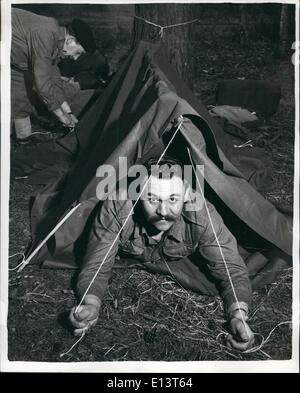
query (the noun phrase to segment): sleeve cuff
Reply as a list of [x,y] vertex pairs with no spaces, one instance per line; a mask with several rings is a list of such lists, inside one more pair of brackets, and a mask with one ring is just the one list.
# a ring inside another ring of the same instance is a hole
[[236,302],[231,304],[229,308],[228,306],[227,313],[227,318],[230,319],[232,315],[235,311],[241,310],[245,312],[246,316],[248,316],[249,308],[248,304],[245,302],[242,301],[238,303]]
[[[104,288],[100,286],[92,285],[92,286],[88,292],[87,295],[93,295],[97,297],[100,300],[101,304],[104,297],[106,289],[106,287]],[[77,295],[78,299],[81,299],[85,293],[87,286],[88,285],[84,285],[80,284],[78,285],[77,286]]]

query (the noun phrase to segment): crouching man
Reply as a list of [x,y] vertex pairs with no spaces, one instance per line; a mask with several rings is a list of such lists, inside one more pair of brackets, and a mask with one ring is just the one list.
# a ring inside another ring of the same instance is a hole
[[30,115],[32,114],[35,93],[46,106],[49,112],[52,112],[63,126],[72,128],[78,123],[77,115],[91,97],[94,91],[81,92],[79,82],[65,83],[62,79],[57,63],[62,58],[71,58],[75,60],[85,53],[91,53],[97,48],[92,31],[86,23],[79,19],[74,19],[71,24],[66,27],[59,25],[56,19],[39,15],[17,8],[12,8],[11,77],[11,97],[12,119],[17,140],[23,142],[32,136],[32,131]]
[[[224,300],[229,327],[228,344],[239,350],[246,350],[254,343],[254,335],[247,323],[248,307],[251,296],[251,288],[247,268],[238,252],[236,240],[224,224],[213,205],[207,202],[210,218],[203,202],[201,208],[197,210],[188,209],[187,205],[191,202],[191,188],[182,176],[183,171],[178,169],[178,163],[166,157],[157,166],[157,160],[151,159],[146,166],[148,173],[141,182],[142,196],[132,211],[134,200],[105,200],[94,221],[82,267],[77,284],[77,294],[80,299],[85,296],[80,307],[71,309],[70,320],[75,329],[75,334],[80,334],[96,324],[104,295],[117,254],[122,258],[134,260],[148,271],[167,274],[173,277],[184,287],[203,294],[216,295],[220,294]],[[101,263],[102,265],[87,293],[86,291]],[[103,261],[111,246],[108,257]],[[112,245],[117,236],[117,241]],[[213,230],[210,219],[214,226]]]

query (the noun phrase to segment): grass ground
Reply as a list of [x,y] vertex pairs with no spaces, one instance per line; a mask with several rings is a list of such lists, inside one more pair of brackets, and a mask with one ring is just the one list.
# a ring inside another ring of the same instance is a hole
[[[20,274],[15,270],[10,271],[8,330],[10,360],[62,362],[79,361],[96,361],[163,360],[168,361],[191,360],[254,360],[287,359],[291,358],[291,314],[292,272],[289,268],[281,274],[277,281],[254,294],[249,323],[256,334],[256,351],[243,353],[227,348],[225,344],[224,314],[221,299],[198,295],[180,287],[169,278],[134,269],[115,269],[109,289],[106,296],[98,323],[70,353],[60,358],[61,353],[67,351],[75,341],[64,322],[66,313],[76,302],[72,286],[73,271],[40,269],[36,266],[28,266]],[[267,42],[255,42],[250,49],[241,49],[237,42],[213,38],[209,41],[195,42],[196,77],[194,90],[205,102],[210,100],[219,78],[243,77],[276,80],[281,83],[284,95],[277,113],[272,118],[272,127],[264,130],[266,139],[271,138],[274,131],[280,131],[280,139],[268,145],[265,150],[273,164],[273,188],[264,196],[271,201],[291,208],[293,199],[293,155],[294,125],[293,68],[290,62],[279,62],[274,60],[271,47]],[[38,190],[25,180],[11,181],[10,190],[10,255],[24,250],[30,239],[29,212],[29,197]],[[120,57],[117,45],[111,55],[116,65]],[[10,258],[10,265],[15,267],[16,259]]]

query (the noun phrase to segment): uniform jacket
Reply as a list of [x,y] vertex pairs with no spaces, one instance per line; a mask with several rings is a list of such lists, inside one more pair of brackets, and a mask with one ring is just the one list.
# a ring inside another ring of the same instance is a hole
[[64,44],[65,28],[58,25],[58,22],[53,18],[42,16],[20,9],[12,8],[12,17],[11,21],[12,25],[11,62],[12,68],[22,71],[30,71],[33,73],[34,81],[38,94],[47,106],[50,111],[57,109],[65,100],[60,73],[57,64],[59,53]]
[[[137,259],[142,263],[149,262],[154,264],[163,259],[169,262],[170,269],[172,269],[172,261],[180,259],[196,253],[199,255],[199,263],[206,263],[209,270],[214,279],[218,282],[221,294],[228,310],[236,302],[225,266],[210,223],[206,209],[204,207],[197,211],[183,211],[180,217],[176,220],[171,228],[166,232],[161,240],[157,242],[148,235],[145,223],[141,218],[141,212],[133,211],[116,241],[90,289],[89,294],[93,294],[102,299],[104,295],[115,259],[118,252],[123,256]],[[77,288],[78,294],[81,298],[120,230],[132,208],[132,200],[116,201],[106,199],[95,219],[83,263],[83,267],[78,277]],[[242,258],[238,252],[236,240],[224,224],[222,219],[212,204],[207,203],[214,226],[232,281],[239,302],[250,303],[251,289],[247,269]]]

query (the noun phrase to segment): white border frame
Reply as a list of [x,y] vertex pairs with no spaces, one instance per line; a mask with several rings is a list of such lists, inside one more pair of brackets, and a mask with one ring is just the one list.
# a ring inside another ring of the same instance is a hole
[[[191,3],[240,3],[244,2],[249,4],[260,3],[281,3],[296,4],[296,40],[297,44],[296,53],[295,76],[295,137],[294,160],[295,164],[294,183],[293,271],[293,313],[292,360],[232,361],[199,361],[177,362],[151,361],[103,362],[33,362],[9,361],[7,357],[8,344],[7,339],[8,280],[8,252],[9,194],[10,164],[10,62],[11,20],[10,9],[12,4],[46,3],[42,0],[33,1],[11,0],[1,0],[1,7],[1,139],[1,236],[0,240],[1,250],[0,279],[1,279],[0,300],[0,370],[10,372],[76,372],[115,373],[119,372],[142,373],[156,372],[161,373],[230,373],[299,373],[299,146],[299,48],[300,44],[299,37],[299,17],[300,3],[296,0],[247,1],[239,0],[224,1],[220,0],[200,1],[189,1]],[[74,0],[68,1],[54,0],[47,0],[47,3],[100,4],[161,3],[187,3],[188,1],[164,0],[154,1],[133,1],[127,0],[121,1],[111,0],[107,2],[103,1],[82,1]]]

